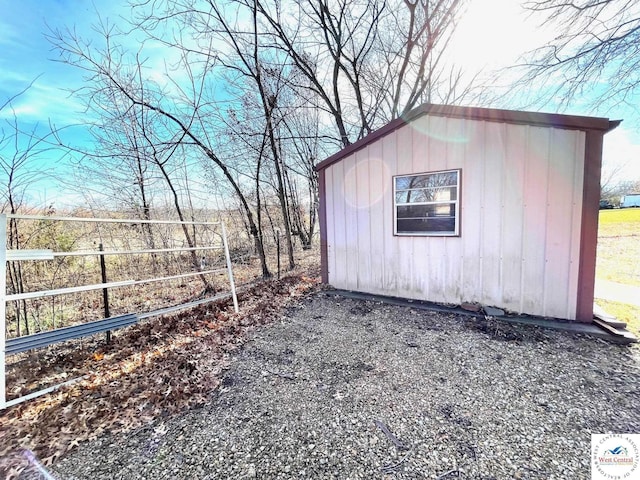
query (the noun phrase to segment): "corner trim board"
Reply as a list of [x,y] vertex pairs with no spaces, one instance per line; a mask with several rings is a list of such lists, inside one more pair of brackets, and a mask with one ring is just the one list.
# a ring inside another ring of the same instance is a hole
[[585,151],[581,225],[577,297],[576,302],[576,322],[593,323],[593,308],[595,281],[599,208],[601,165],[604,131],[587,130],[585,136]]
[[321,277],[322,283],[326,284],[329,282],[328,273],[328,256],[327,233],[327,220],[326,203],[327,199],[326,192],[325,170],[318,170],[319,207],[320,246],[321,250]]

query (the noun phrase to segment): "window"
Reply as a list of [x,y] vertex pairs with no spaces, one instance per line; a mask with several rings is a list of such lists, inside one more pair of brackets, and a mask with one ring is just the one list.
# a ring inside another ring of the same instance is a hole
[[394,202],[395,212],[394,233],[398,235],[417,235],[456,236],[459,232],[459,205],[460,171],[456,170],[445,171],[406,176],[394,176]]

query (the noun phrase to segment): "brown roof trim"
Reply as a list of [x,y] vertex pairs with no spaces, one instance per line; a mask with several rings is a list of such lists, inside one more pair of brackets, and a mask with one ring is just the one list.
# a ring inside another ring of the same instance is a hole
[[582,130],[597,130],[605,133],[614,129],[620,124],[621,120],[611,121],[606,118],[547,113],[521,111],[485,108],[443,105],[424,104],[412,110],[402,117],[394,120],[360,140],[350,145],[316,165],[315,170],[320,171],[380,138],[407,124],[411,121],[423,115],[429,115],[499,122]]

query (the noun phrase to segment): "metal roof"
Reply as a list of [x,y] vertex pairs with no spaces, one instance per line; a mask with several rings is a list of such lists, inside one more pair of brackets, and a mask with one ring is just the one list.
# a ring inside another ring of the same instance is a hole
[[423,104],[368,135],[360,140],[344,148],[316,165],[315,169],[318,171],[322,170],[346,157],[421,116],[426,115],[505,123],[552,127],[558,128],[580,130],[597,130],[605,133],[615,129],[623,120],[610,120],[606,118],[535,112],[487,108],[429,104]]

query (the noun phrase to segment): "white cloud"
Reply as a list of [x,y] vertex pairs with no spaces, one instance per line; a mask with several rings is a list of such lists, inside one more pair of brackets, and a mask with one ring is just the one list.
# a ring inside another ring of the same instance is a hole
[[0,118],[13,118],[14,116],[19,118],[32,117],[37,116],[36,108],[32,105],[24,104],[11,107],[7,107],[0,112]]
[[640,180],[640,146],[637,141],[633,132],[626,129],[621,126],[611,132],[605,135],[603,149],[603,178],[613,175],[614,179],[613,183],[618,183],[624,181],[630,181]]
[[466,10],[459,21],[454,38],[449,50],[450,54],[457,62],[471,70],[478,70],[485,67],[495,69],[501,68],[512,65],[520,55],[529,50],[539,47],[552,36],[552,32],[540,27],[535,20],[530,17],[517,0],[471,0]]
[[81,103],[59,87],[45,84],[43,79],[38,79],[29,89],[12,101],[11,106],[0,111],[0,118],[13,118],[14,113],[22,122],[47,124],[50,120],[58,125],[79,123],[83,107]]
[[17,31],[14,26],[4,21],[0,20],[0,44],[5,48],[11,48],[17,46],[19,43],[20,37]]

